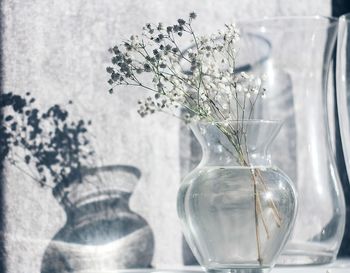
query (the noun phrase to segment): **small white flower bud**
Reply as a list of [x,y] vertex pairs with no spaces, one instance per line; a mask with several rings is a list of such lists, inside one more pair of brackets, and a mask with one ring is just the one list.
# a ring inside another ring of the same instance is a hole
[[241,72],[241,77],[245,79],[248,79],[249,77],[249,75],[247,73],[243,72]]
[[266,81],[267,79],[267,74],[263,74],[261,77],[261,79],[262,81]]

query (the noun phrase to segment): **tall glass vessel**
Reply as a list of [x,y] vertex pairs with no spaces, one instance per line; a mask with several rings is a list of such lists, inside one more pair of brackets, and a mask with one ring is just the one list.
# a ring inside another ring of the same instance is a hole
[[344,154],[347,171],[350,178],[350,171],[350,13],[344,15],[340,17],[339,21],[337,57],[336,79],[337,95],[338,114],[340,122],[340,129],[341,133],[342,145],[344,149]]
[[[331,147],[331,133],[329,124],[334,122],[329,114],[334,109],[328,108],[328,97],[333,97],[327,90],[327,81],[331,58],[334,47],[338,23],[336,19],[324,17],[288,17],[286,18],[273,18],[254,21],[240,22],[238,26],[241,32],[241,44],[237,58],[239,67],[244,70],[252,70],[255,74],[266,75],[267,88],[265,101],[256,114],[264,118],[285,120],[285,125],[271,150],[273,160],[279,167],[285,171],[295,184],[298,194],[299,209],[295,226],[289,241],[279,260],[280,264],[296,265],[329,263],[335,259],[343,236],[345,221],[345,208],[344,199]],[[283,149],[289,152],[279,152]]]

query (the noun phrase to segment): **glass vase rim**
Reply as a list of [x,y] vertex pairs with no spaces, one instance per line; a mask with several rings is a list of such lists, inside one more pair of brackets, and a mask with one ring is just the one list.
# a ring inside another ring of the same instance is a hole
[[349,24],[350,22],[350,12],[343,14],[339,17],[339,21],[348,21]]
[[[339,19],[339,18],[331,16],[317,15],[294,15],[292,16],[267,16],[259,18],[244,19],[238,20],[235,22],[238,27],[243,26],[247,28],[249,28],[249,24],[252,27],[256,25],[260,27],[262,27],[265,25],[258,25],[256,24],[267,22],[265,23],[276,21],[283,21],[285,22],[289,20],[297,21],[297,20],[321,22],[328,22],[327,28],[333,27],[338,25]],[[270,24],[268,28],[274,29],[279,28],[284,28],[285,30],[285,26],[280,25],[272,26]],[[293,28],[299,29],[297,28],[292,26],[288,26],[287,29],[289,30],[293,30]],[[343,15],[349,15],[350,17],[350,13],[346,14]],[[305,30],[308,27],[304,27]]]

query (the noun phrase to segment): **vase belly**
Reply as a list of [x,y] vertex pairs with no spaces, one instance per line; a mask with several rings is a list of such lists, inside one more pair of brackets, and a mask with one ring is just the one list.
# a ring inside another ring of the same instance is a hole
[[[210,166],[198,168],[187,177],[180,188],[178,200],[178,211],[185,230],[184,234],[198,261],[210,272],[267,272],[274,264],[276,259],[287,239],[295,218],[295,199],[294,190],[288,178],[276,168],[269,167],[255,168]],[[256,211],[256,203],[254,191],[254,180],[262,178],[258,187],[259,205]]]

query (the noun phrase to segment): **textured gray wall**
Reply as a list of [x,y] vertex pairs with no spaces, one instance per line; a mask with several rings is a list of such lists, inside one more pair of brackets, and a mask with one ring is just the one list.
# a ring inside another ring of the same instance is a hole
[[[202,33],[215,31],[226,23],[245,18],[280,15],[301,15],[316,14],[329,15],[331,11],[330,0],[289,1],[275,0],[258,1],[202,0],[193,1],[177,0],[130,1],[126,0],[94,0],[90,1],[74,0],[32,1],[4,0],[2,14],[4,22],[3,37],[4,72],[4,90],[18,92],[31,91],[38,99],[38,103],[43,106],[55,103],[65,103],[70,99],[75,100],[74,113],[93,120],[94,142],[100,164],[130,164],[139,167],[143,174],[131,199],[131,208],[146,219],[155,233],[155,255],[152,264],[157,267],[170,267],[182,264],[181,234],[176,214],[176,193],[180,179],[179,122],[161,114],[145,119],[138,118],[136,103],[139,91],[125,89],[113,97],[107,94],[107,89],[105,68],[109,60],[107,49],[121,39],[139,31],[146,22],[159,22],[170,23],[194,10],[198,13],[197,29]],[[12,168],[7,168],[6,193],[8,273],[39,273],[43,253],[50,240],[65,222],[65,214],[47,189],[39,188],[35,183]]]

